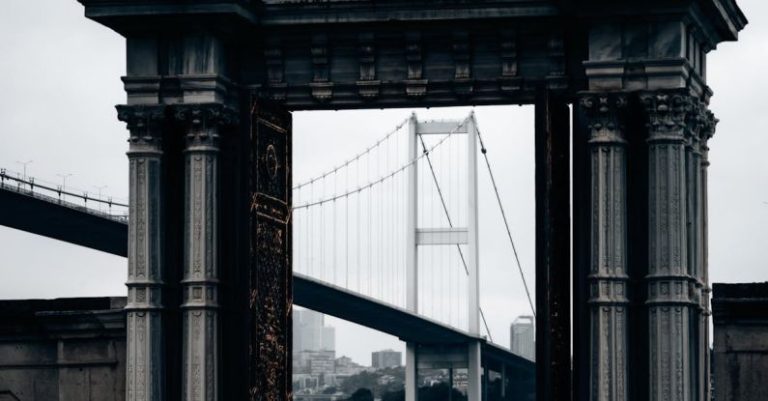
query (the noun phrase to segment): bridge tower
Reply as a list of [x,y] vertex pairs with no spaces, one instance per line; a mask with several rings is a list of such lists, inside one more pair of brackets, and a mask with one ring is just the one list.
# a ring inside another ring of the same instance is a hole
[[440,245],[464,245],[467,252],[461,256],[468,273],[467,300],[468,334],[479,339],[466,344],[458,344],[438,349],[421,346],[411,343],[406,343],[406,401],[417,401],[419,368],[448,369],[452,373],[455,368],[466,368],[468,375],[468,401],[478,401],[482,400],[482,382],[479,283],[477,155],[477,134],[474,112],[464,122],[448,121],[418,122],[416,114],[411,115],[408,125],[408,160],[416,160],[421,150],[422,136],[429,135],[466,135],[467,141],[466,151],[467,173],[466,180],[467,218],[465,227],[455,227],[449,221],[449,227],[418,227],[419,186],[417,164],[413,163],[408,169],[407,175],[406,252],[406,304],[409,311],[419,313],[420,309],[418,301],[419,275],[418,252],[421,247]]

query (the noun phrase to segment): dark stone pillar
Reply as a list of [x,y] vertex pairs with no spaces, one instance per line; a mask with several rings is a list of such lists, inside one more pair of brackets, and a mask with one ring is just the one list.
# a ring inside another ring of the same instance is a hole
[[127,357],[126,364],[126,401],[161,401],[166,399],[166,346],[169,300],[166,286],[169,274],[165,257],[166,250],[165,229],[165,184],[163,132],[166,127],[165,106],[155,105],[151,106],[117,106],[118,118],[126,123],[130,133],[128,157],[129,161],[129,193],[128,262],[128,295],[126,309]]
[[705,214],[706,194],[702,168],[703,150],[714,126],[714,121],[705,104],[685,90],[642,92],[639,99],[645,107],[647,122],[648,187],[648,270],[645,278],[647,295],[649,356],[649,378],[650,400],[706,400],[709,377],[706,371],[707,359],[707,283]]
[[628,275],[627,173],[627,138],[624,117],[629,100],[624,92],[613,93],[587,93],[582,96],[580,105],[587,119],[589,164],[589,188],[591,201],[589,205],[589,270],[579,274],[586,274],[589,334],[589,352],[588,399],[592,401],[612,400],[621,401],[629,399],[629,391],[627,370],[628,360]]
[[250,168],[250,242],[250,332],[249,391],[251,401],[286,401],[292,399],[291,382],[292,346],[292,239],[291,235],[292,179],[291,150],[292,125],[291,114],[282,107],[256,100],[251,107]]
[[536,104],[536,281],[536,330],[537,400],[542,401],[569,401],[571,397],[570,290],[570,146],[569,108],[566,103],[549,91],[541,89]]
[[710,285],[708,270],[708,191],[707,170],[709,165],[708,154],[708,141],[713,135],[718,121],[710,111],[706,111],[699,136],[698,145],[699,157],[698,202],[699,206],[697,215],[698,223],[697,238],[699,242],[698,250],[701,269],[702,285],[701,307],[702,313],[700,327],[702,333],[699,353],[702,359],[700,370],[700,374],[703,379],[702,390],[702,397],[705,401],[710,399],[712,395],[712,386],[711,379],[712,365],[710,347],[709,321],[712,311],[710,304],[712,289]]
[[236,120],[235,111],[221,104],[211,103],[207,104],[187,104],[174,106],[174,116],[182,127],[186,142],[184,150],[185,162],[184,192],[185,196],[184,243],[184,271],[181,283],[183,290],[182,303],[183,317],[182,332],[183,354],[182,399],[215,401],[221,398],[222,392],[220,381],[221,367],[220,290],[219,243],[219,211],[220,183],[219,162],[220,140],[223,128],[233,125]]

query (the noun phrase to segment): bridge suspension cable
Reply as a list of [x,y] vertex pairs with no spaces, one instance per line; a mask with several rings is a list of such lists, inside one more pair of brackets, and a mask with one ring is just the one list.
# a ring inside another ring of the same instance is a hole
[[[443,138],[433,145],[425,152],[407,162],[396,169],[391,171],[389,174],[382,176],[375,180],[351,190],[314,201],[310,201],[306,203],[293,207],[294,210],[307,208],[341,199],[363,191],[383,182],[402,172],[419,161],[442,144],[453,135],[466,123],[467,119],[464,119],[452,130],[446,134]],[[359,156],[370,152],[373,147],[349,160],[358,160]],[[318,180],[313,180],[301,185],[305,186]],[[331,169],[330,173],[322,176],[324,177],[335,172]],[[376,146],[382,142],[378,141]]]
[[[442,190],[435,171],[433,164],[429,155],[430,151],[427,147],[422,134],[418,134],[419,139],[422,146],[423,154],[425,157],[431,173],[431,176],[441,203],[446,219],[450,228],[455,228]],[[469,271],[464,254],[459,244],[456,244],[455,246],[461,259],[462,265],[467,276],[469,275]],[[493,342],[493,338],[486,320],[482,307],[478,307],[478,309],[487,333],[491,342]],[[468,118],[473,118],[472,115]]]
[[[466,208],[464,197],[458,194],[467,189],[456,166],[456,157],[464,154],[455,147],[469,137],[457,134],[465,132],[468,117],[462,120],[441,123],[444,131],[424,141],[425,153],[409,154],[404,146],[410,143],[399,135],[387,135],[392,140],[383,139],[343,164],[346,168],[334,168],[294,191],[294,269],[311,277],[405,308],[406,304],[406,258],[405,225],[397,222],[406,222],[408,181],[405,172],[412,168],[417,169],[426,178],[427,158],[438,169],[432,158],[433,153],[443,163],[435,175],[456,178],[456,185],[447,189],[458,198],[447,201],[445,189],[441,188],[446,208],[455,208],[460,214]],[[457,254],[431,247],[420,254],[417,285],[424,290],[418,292],[420,299],[419,313],[461,329],[469,321],[463,306],[468,295],[464,293],[465,274],[457,275],[461,267],[444,269],[452,264],[462,263]],[[425,230],[446,224],[437,214],[435,188],[429,184],[417,187],[423,193],[418,197],[424,212],[420,221]],[[451,226],[457,226],[458,222],[450,212]],[[486,331],[491,335],[483,314]],[[432,195],[424,196],[427,187]]]
[[336,173],[340,170],[347,167],[354,162],[356,162],[364,156],[369,154],[380,146],[396,133],[399,132],[408,121],[407,118],[397,124],[394,129],[390,131],[378,140],[372,145],[341,164],[319,175],[309,179],[293,187],[293,190],[298,190],[306,186],[314,183]]
[[[448,141],[475,116],[471,114],[452,128],[448,125],[445,133],[427,141],[422,132],[416,132],[421,151],[402,162],[396,154],[401,151],[398,138],[393,164],[389,154],[394,142],[384,145],[404,124],[400,123],[397,128],[368,148],[340,165],[298,187],[295,192],[298,205],[294,207],[298,242],[295,248],[299,253],[297,271],[303,269],[312,276],[360,292],[399,305],[404,295],[399,286],[405,273],[401,267],[404,249],[400,249],[397,231],[392,223],[403,219],[400,199],[407,186],[403,172],[412,166],[420,171],[417,175],[430,176],[435,186],[419,185],[420,221],[417,225],[430,231],[431,224],[445,225],[452,229],[462,225],[463,196],[458,193],[467,190],[454,167],[461,153],[453,153],[454,140]],[[435,246],[419,254],[421,268],[416,282],[425,289],[419,292],[420,313],[436,318],[449,320],[453,326],[455,315],[457,327],[466,323],[460,306],[467,295],[461,292],[461,279],[443,268],[458,261],[467,278],[470,271],[461,244],[450,244],[456,247],[456,253],[440,251]],[[478,140],[487,168],[531,311],[535,318],[535,308],[487,152],[481,132],[477,128],[465,140]],[[477,309],[490,341],[493,340],[487,318],[481,306]],[[446,180],[450,184],[447,193],[441,182]],[[441,209],[428,205],[439,200]],[[448,149],[434,152],[446,142]],[[436,165],[432,155],[438,155],[440,166]],[[456,221],[451,211],[455,210],[459,215]]]
[[487,148],[485,147],[479,127],[476,121],[475,122],[476,131],[481,148],[481,152],[484,158],[495,195],[502,217],[504,224],[513,252],[516,263],[526,294],[533,317],[536,318],[536,312],[525,276],[513,238],[510,227],[500,195],[487,153]]

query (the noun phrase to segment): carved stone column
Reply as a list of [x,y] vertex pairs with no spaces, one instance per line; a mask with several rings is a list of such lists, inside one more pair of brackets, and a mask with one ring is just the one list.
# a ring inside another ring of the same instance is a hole
[[699,401],[710,400],[709,359],[709,335],[708,324],[710,292],[706,259],[706,201],[707,197],[706,178],[706,165],[707,141],[711,137],[716,121],[704,102],[692,99],[686,119],[686,143],[687,177],[688,253],[689,273],[695,282],[691,295],[697,306],[691,308],[691,323],[692,329],[690,347],[692,399]]
[[689,255],[688,206],[688,193],[692,190],[687,168],[689,125],[694,99],[686,93],[677,91],[659,91],[640,94],[640,99],[646,109],[648,120],[648,173],[649,263],[646,277],[647,289],[647,305],[649,317],[649,399],[653,401],[689,401],[695,396],[694,368],[690,353],[696,350],[691,341],[694,331],[698,331],[698,312],[697,279],[691,266]]
[[708,267],[708,232],[707,228],[708,214],[708,205],[707,196],[708,192],[707,179],[707,169],[709,165],[708,156],[708,141],[713,135],[718,121],[712,112],[706,110],[703,114],[703,120],[699,135],[699,187],[697,192],[699,199],[699,205],[697,218],[699,223],[697,232],[699,244],[698,249],[702,281],[700,326],[701,336],[699,351],[702,359],[699,373],[703,382],[701,386],[703,392],[701,398],[704,401],[710,400],[712,390],[710,378],[711,366],[711,356],[709,346],[710,341],[709,328],[709,320],[712,313],[710,305],[710,300],[712,291],[709,280]]
[[182,400],[197,401],[214,401],[220,399],[221,389],[219,385],[220,367],[219,277],[217,232],[218,162],[220,127],[232,123],[234,112],[219,104],[174,105],[174,118],[183,125],[186,137],[185,158],[185,174],[184,273],[182,283],[183,299],[181,307],[183,311],[182,356]]
[[688,189],[687,193],[688,235],[688,262],[689,274],[696,280],[692,289],[693,297],[697,304],[691,311],[692,327],[693,332],[690,347],[692,394],[692,399],[699,401],[703,400],[705,380],[703,347],[708,347],[703,341],[705,337],[704,312],[706,308],[704,290],[706,286],[701,259],[702,236],[701,231],[702,220],[701,212],[702,190],[701,179],[701,152],[700,131],[703,121],[703,113],[705,106],[700,103],[693,103],[688,118],[686,141],[686,153],[687,167],[686,172]]
[[589,401],[623,401],[628,399],[627,370],[628,279],[627,252],[627,143],[622,116],[627,105],[626,95],[622,93],[596,93],[583,95],[580,103],[588,119],[587,124],[589,129],[591,210],[590,235],[591,249],[590,253],[589,294],[590,336]]
[[165,319],[165,287],[164,244],[163,238],[164,226],[162,187],[163,153],[161,125],[164,119],[164,106],[117,106],[119,120],[126,122],[130,132],[128,158],[129,162],[129,192],[128,259],[128,293],[126,309],[127,328],[126,401],[165,401]]

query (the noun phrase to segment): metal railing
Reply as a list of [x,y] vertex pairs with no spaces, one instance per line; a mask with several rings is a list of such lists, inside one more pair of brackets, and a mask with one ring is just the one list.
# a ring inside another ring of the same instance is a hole
[[[124,223],[128,223],[128,203],[114,201],[112,197],[105,198],[93,196],[87,192],[79,193],[66,189],[61,186],[38,182],[32,177],[26,177],[18,173],[15,174],[6,169],[0,169],[0,189],[10,191],[83,212]],[[93,205],[105,205],[108,210],[101,210],[90,206],[89,202]],[[75,203],[69,199],[78,199]]]

